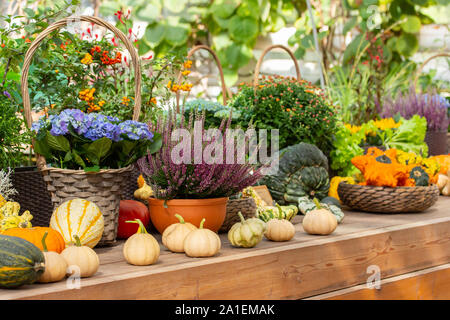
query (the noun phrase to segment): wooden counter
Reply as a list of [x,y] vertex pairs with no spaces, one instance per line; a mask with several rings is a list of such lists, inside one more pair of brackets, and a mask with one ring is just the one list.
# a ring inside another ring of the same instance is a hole
[[[12,290],[0,290],[0,299],[228,299],[296,299],[312,297],[359,285],[364,291],[367,280],[372,274],[367,270],[380,270],[382,288],[389,278],[439,266],[445,273],[444,280],[450,282],[450,275],[445,264],[450,263],[450,197],[440,197],[438,202],[425,212],[412,214],[374,214],[355,212],[347,212],[344,220],[331,236],[315,236],[306,234],[301,227],[301,215],[294,218],[297,232],[293,240],[283,243],[272,242],[265,239],[253,249],[232,248],[225,235],[221,234],[222,250],[217,256],[210,258],[190,258],[182,254],[171,253],[161,245],[161,254],[157,263],[150,266],[138,267],[127,264],[122,257],[123,241],[113,247],[96,249],[100,258],[101,265],[97,274],[91,278],[81,279],[81,289],[68,289],[66,281],[50,284],[35,284]],[[377,297],[367,293],[365,297]],[[160,234],[156,239],[161,240]]]

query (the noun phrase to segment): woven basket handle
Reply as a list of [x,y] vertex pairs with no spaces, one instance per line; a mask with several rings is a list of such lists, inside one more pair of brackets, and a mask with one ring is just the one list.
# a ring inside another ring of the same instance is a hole
[[[223,70],[219,59],[217,55],[214,50],[213,50],[209,47],[205,45],[198,45],[196,46],[195,46],[189,51],[187,55],[187,59],[188,59],[197,51],[201,49],[203,49],[211,53],[216,63],[218,68],[221,81],[223,100],[223,104],[226,105],[227,99],[231,98],[232,95],[228,88],[227,88],[225,83]],[[176,96],[177,110],[177,114],[179,111],[179,105],[180,95],[179,91],[177,91]],[[178,76],[177,83],[180,84],[182,73],[180,72]]]
[[135,74],[135,103],[133,113],[133,120],[138,120],[139,118],[141,106],[141,73],[138,54],[132,44],[122,31],[111,24],[97,17],[91,16],[80,16],[76,17],[68,17],[60,20],[50,25],[41,33],[37,37],[30,45],[25,55],[21,78],[21,88],[25,117],[28,127],[31,128],[32,123],[30,98],[28,88],[28,80],[29,68],[31,64],[33,56],[38,47],[45,37],[54,31],[62,27],[66,26],[68,22],[73,22],[74,19],[78,19],[82,21],[88,22],[102,26],[111,31],[122,41],[127,49],[130,53]]
[[417,83],[420,76],[426,64],[427,64],[432,60],[438,57],[442,57],[447,56],[445,57],[450,57],[450,54],[448,53],[439,53],[430,57],[423,62],[421,66],[417,69],[416,74],[414,81],[414,88],[417,88]]
[[301,80],[301,75],[299,65],[297,60],[291,50],[285,46],[277,44],[269,46],[265,49],[257,62],[253,81],[253,85],[255,89],[258,84],[258,80],[262,63],[265,56],[269,51],[275,48],[279,48],[284,50],[288,53],[292,60],[293,60],[296,71],[297,80]]

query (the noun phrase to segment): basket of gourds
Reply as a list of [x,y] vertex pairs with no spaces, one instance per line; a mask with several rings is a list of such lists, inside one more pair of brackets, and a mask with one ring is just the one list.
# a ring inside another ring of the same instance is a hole
[[351,184],[344,181],[340,182],[337,189],[340,200],[344,205],[353,209],[367,212],[386,213],[396,213],[421,212],[429,208],[435,204],[439,196],[439,190],[436,184],[437,172],[436,173],[437,166],[433,166],[433,162],[428,160],[417,164],[414,159],[410,158],[406,161],[402,161],[402,156],[409,157],[408,153],[403,153],[395,149],[390,149],[383,151],[374,147],[369,149],[366,155],[358,156],[353,158],[352,162],[361,172],[364,177],[364,181],[359,183]]
[[[50,158],[41,151],[52,146],[48,137],[46,141],[46,147],[39,143],[38,138],[32,140],[36,155],[37,166],[46,184],[47,189],[51,195],[51,199],[54,209],[68,200],[80,198],[95,203],[100,209],[104,219],[104,230],[99,245],[112,245],[116,240],[118,223],[119,205],[124,189],[131,179],[132,165],[127,165],[116,167],[108,167],[102,166],[96,170],[87,170],[72,168],[57,167],[54,163],[49,163]],[[79,20],[104,27],[113,32],[115,36],[121,40],[130,54],[135,75],[135,84],[133,118],[132,125],[141,124],[137,122],[141,106],[141,93],[140,88],[141,76],[139,57],[136,50],[125,34],[111,24],[99,18],[91,16],[78,16]],[[70,18],[65,18],[50,25],[40,34],[33,41],[25,55],[21,78],[21,87],[25,117],[29,128],[35,128],[32,122],[30,97],[28,90],[28,75],[33,56],[38,47],[45,37],[57,30],[65,26],[70,22]],[[54,142],[61,138],[60,148],[67,148],[67,153],[71,152],[70,157],[74,157],[76,163],[83,163],[87,161],[87,156],[80,157],[63,141],[64,135],[57,135],[50,138]],[[92,114],[96,121],[100,119],[94,114],[82,113],[80,109],[63,110],[59,116],[66,111],[64,116],[71,117],[78,121],[78,117],[85,117]],[[103,138],[92,138],[90,148],[93,153],[99,153],[98,146],[103,148],[104,144],[93,144]],[[106,118],[117,128],[123,129],[120,126],[125,122],[116,122],[112,118],[103,117],[101,121],[107,122]],[[112,145],[121,139],[127,140],[129,136],[123,139],[123,132],[120,130],[120,139],[109,138]],[[69,120],[70,125],[74,126],[75,121]],[[142,130],[148,129],[146,125],[142,124]],[[84,132],[84,141],[89,140]],[[41,123],[50,122],[44,119]],[[46,128],[48,136],[50,131]],[[152,139],[147,135],[148,141]],[[87,128],[91,126],[86,123]],[[39,137],[40,130],[36,136]]]

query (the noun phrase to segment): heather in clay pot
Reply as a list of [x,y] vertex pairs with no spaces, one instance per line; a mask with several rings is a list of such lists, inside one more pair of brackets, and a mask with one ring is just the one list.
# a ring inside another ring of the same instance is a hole
[[[147,179],[154,192],[154,197],[149,199],[149,209],[152,223],[161,234],[170,225],[179,221],[174,214],[180,214],[184,219],[198,227],[204,217],[206,221],[204,227],[217,232],[225,220],[226,214],[226,205],[229,197],[254,184],[262,177],[261,169],[264,167],[249,163],[248,158],[239,161],[239,145],[236,140],[231,146],[226,143],[226,132],[230,125],[229,119],[224,119],[219,128],[207,130],[204,128],[205,114],[199,114],[195,111],[190,112],[189,119],[184,118],[184,111],[179,114],[170,111],[168,115],[159,119],[156,124],[149,124],[150,129],[160,133],[163,138],[163,147],[156,153],[148,155],[137,162],[142,173]],[[234,161],[228,161],[226,155],[231,152],[234,156]]]

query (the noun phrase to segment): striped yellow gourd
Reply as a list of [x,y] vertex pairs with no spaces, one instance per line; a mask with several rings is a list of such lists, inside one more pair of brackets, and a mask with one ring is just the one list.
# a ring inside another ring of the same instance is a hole
[[104,218],[99,208],[95,203],[82,199],[73,199],[65,202],[56,208],[52,215],[50,222],[50,227],[60,232],[64,239],[67,245],[71,245],[75,243],[74,235],[78,236],[82,245],[92,248],[99,242],[102,236],[104,228]]

